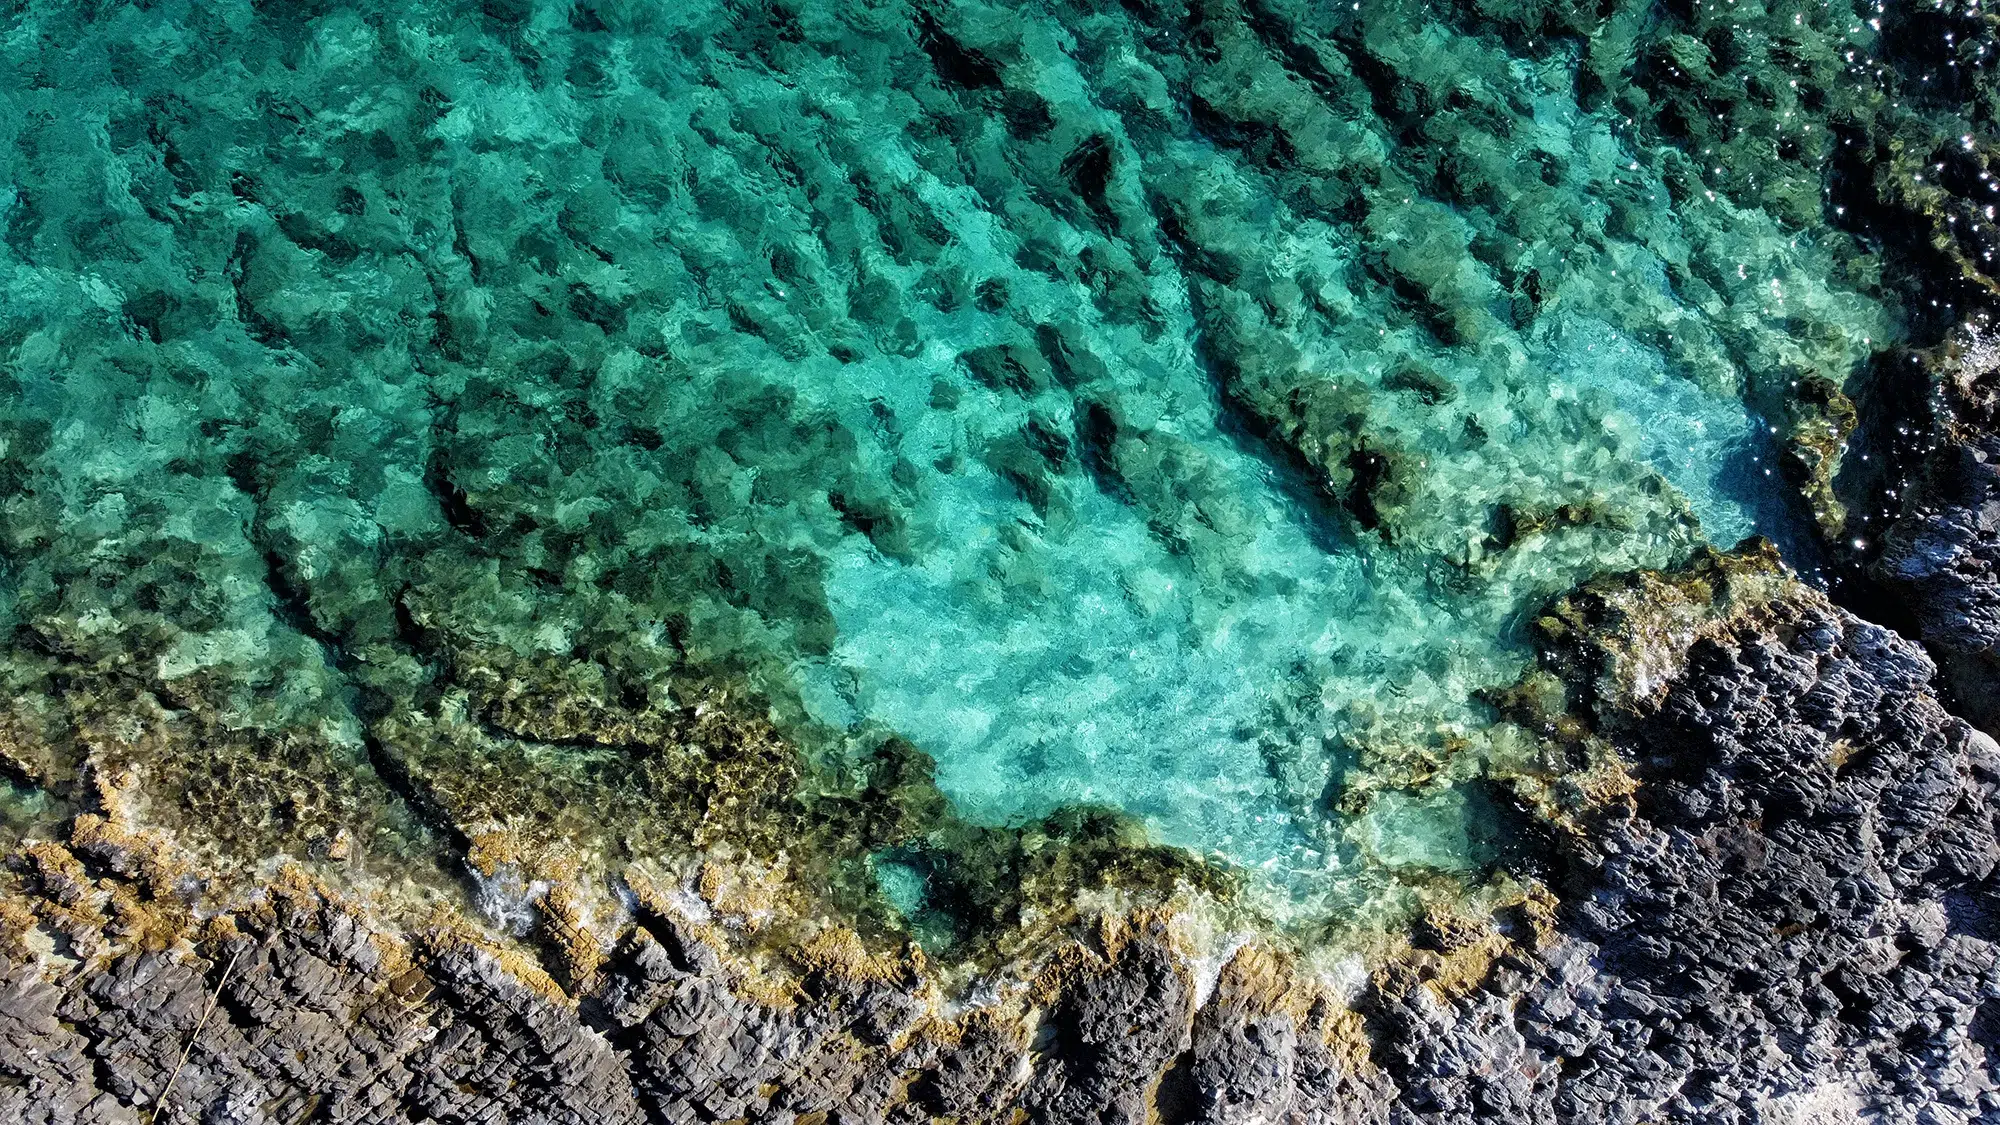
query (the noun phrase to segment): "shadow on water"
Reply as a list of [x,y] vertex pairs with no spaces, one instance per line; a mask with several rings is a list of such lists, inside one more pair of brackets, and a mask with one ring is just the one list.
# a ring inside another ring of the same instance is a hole
[[[1832,565],[1800,489],[1788,486],[1783,466],[1783,452],[1766,420],[1752,413],[1750,442],[1732,449],[1720,465],[1714,478],[1722,495],[1739,505],[1749,517],[1756,534],[1771,540],[1786,563],[1815,589],[1827,590]],[[1735,547],[1734,543],[1715,543],[1721,549]]]

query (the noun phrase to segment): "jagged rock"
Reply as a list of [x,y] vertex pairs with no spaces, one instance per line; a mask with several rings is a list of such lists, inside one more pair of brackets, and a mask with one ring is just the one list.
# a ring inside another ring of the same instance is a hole
[[1958,701],[1970,716],[1992,730],[2000,718],[2000,599],[1993,595],[2000,587],[2000,435],[1995,414],[1996,377],[2000,377],[2000,346],[1984,324],[1973,322],[1962,328],[1942,349],[1938,405],[1944,414],[1939,445],[1923,460],[1900,517],[1889,529],[1872,570],[1912,616],[1927,648],[1937,656]]
[[1087,975],[1067,986],[1046,1019],[1050,1037],[1044,1061],[1025,1097],[1033,1119],[1037,1121],[1143,1125],[1156,1077],[1185,1043],[1193,990],[1185,972],[1162,947],[1141,941],[1126,950],[1105,971]]
[[1992,996],[2000,995],[2000,963],[1990,937],[1947,919],[1946,901],[1994,902],[1996,767],[1992,741],[1945,712],[1928,691],[1934,668],[1917,646],[1809,595],[1776,602],[1767,619],[1693,646],[1687,670],[1655,711],[1615,732],[1640,781],[1631,811],[1602,825],[1602,864],[1572,873],[1552,974],[1524,998],[1521,1021],[1531,1047],[1565,1064],[1552,1092],[1554,1113],[1567,1120],[1752,1120],[1764,1100],[1843,1084],[1887,1115],[1970,1121],[1999,1110],[2000,1066],[1973,1032]]
[[944,1025],[925,1017],[912,981],[816,978],[788,1004],[762,997],[699,932],[661,915],[634,930],[576,1002],[531,968],[463,937],[419,935],[414,954],[350,908],[292,890],[233,917],[232,928],[189,949],[136,947],[69,968],[45,957],[6,961],[0,1020],[0,1110],[8,1122],[139,1122],[193,1039],[167,1108],[227,1122],[896,1120],[1093,1122],[1292,1123],[1779,1121],[1863,1108],[1887,1121],[1975,1122],[2000,1116],[2000,891],[1995,882],[2000,746],[1941,708],[1929,691],[1935,668],[1915,644],[1790,586],[1692,639],[1663,695],[1637,712],[1601,703],[1597,723],[1640,781],[1631,799],[1600,811],[1591,848],[1571,848],[1558,911],[1540,939],[1512,942],[1467,986],[1417,971],[1380,973],[1355,1004],[1366,1026],[1360,1050],[1343,1050],[1338,1015],[1325,998],[1301,1007],[1299,983],[1239,952],[1198,1007],[1192,969],[1165,936],[1143,929],[1065,972],[1052,1002],[1024,1021],[983,1011]]

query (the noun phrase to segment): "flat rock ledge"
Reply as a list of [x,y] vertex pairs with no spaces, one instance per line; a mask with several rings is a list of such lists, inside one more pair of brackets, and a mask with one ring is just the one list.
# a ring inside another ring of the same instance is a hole
[[[1343,993],[1256,944],[1204,971],[1166,916],[1114,919],[1012,1000],[941,1006],[908,967],[837,956],[787,990],[771,989],[671,909],[647,909],[586,983],[565,992],[527,956],[493,947],[460,923],[388,928],[297,873],[281,874],[253,904],[170,927],[143,889],[173,877],[142,844],[93,819],[67,848],[44,844],[16,862],[25,874],[0,910],[0,1121],[53,1125],[142,1122],[773,1122],[1303,1122],[2000,1121],[2000,889],[1995,877],[2000,748],[1934,699],[1935,666],[1917,645],[1787,583],[1779,593],[1659,631],[1665,681],[1648,699],[1598,695],[1595,737],[1612,746],[1636,784],[1551,847],[1553,903],[1504,911],[1488,926],[1419,925],[1409,947]],[[1614,579],[1572,594],[1559,617],[1629,639],[1664,599]],[[1614,675],[1621,650],[1587,643],[1566,658]]]

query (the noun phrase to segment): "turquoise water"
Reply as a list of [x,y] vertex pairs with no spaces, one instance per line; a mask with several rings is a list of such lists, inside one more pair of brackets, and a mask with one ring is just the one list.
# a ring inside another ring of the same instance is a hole
[[[837,726],[873,720],[904,733],[938,758],[940,785],[972,819],[1015,824],[1068,803],[1106,803],[1141,817],[1159,838],[1257,868],[1304,894],[1376,865],[1466,871],[1475,864],[1460,799],[1447,789],[1411,794],[1392,786],[1354,823],[1328,815],[1344,784],[1372,784],[1357,758],[1479,738],[1491,715],[1472,700],[1477,689],[1507,684],[1525,665],[1515,615],[1606,566],[1663,565],[1699,538],[1723,546],[1765,532],[1781,486],[1732,364],[1718,363],[1711,383],[1661,349],[1674,327],[1699,339],[1715,330],[1674,294],[1655,247],[1612,240],[1518,332],[1497,331],[1484,348],[1430,351],[1411,329],[1363,314],[1312,340],[1322,363],[1354,369],[1376,386],[1409,354],[1436,356],[1434,399],[1372,405],[1369,425],[1424,460],[1424,491],[1410,506],[1411,544],[1360,528],[1326,497],[1289,486],[1283,456],[1245,438],[1199,354],[1202,330],[1174,276],[1159,294],[1164,330],[1155,341],[1107,333],[1104,370],[1080,395],[1054,385],[1029,396],[968,381],[949,351],[840,370],[809,392],[855,412],[888,406],[904,458],[925,469],[912,524],[925,549],[900,559],[853,538],[836,555],[825,585],[840,635],[829,658],[805,666],[812,714]],[[1602,120],[1559,98],[1567,79],[1514,68],[1528,92],[1547,85],[1534,117],[1541,146],[1576,161],[1562,183],[1583,218],[1609,183],[1663,202],[1668,192]],[[1071,445],[1088,445],[1091,411],[1107,400],[1128,418],[1140,484],[1103,472],[1051,471],[1047,497],[1025,495],[1004,466],[963,455],[1037,427]],[[1558,532],[1500,559],[1482,556],[1488,529],[1463,518],[1508,497],[1563,494],[1580,483],[1582,496],[1623,509],[1617,535]],[[1013,269],[1007,251],[967,238],[966,253],[981,272],[1007,278],[1030,319],[1069,313],[1081,299]],[[1350,232],[1284,222],[1270,222],[1289,253],[1338,277],[1370,248]],[[1804,272],[1789,244],[1760,263],[1764,286]],[[935,334],[984,343],[996,318],[961,316]],[[1431,205],[1421,221],[1462,230],[1456,209]],[[1583,247],[1552,238],[1525,251],[1558,259]],[[1174,160],[1214,164],[1221,154],[1191,142]],[[1474,449],[1458,438],[1472,419],[1492,436]],[[1367,294],[1340,293],[1331,300],[1364,311]],[[950,410],[935,408],[939,383],[953,386]],[[1465,568],[1441,581],[1441,563]]]
[[[1480,696],[1524,668],[1523,615],[1580,579],[1784,530],[1785,494],[1752,390],[1810,376],[1838,383],[1896,334],[1895,312],[1850,279],[1854,245],[1711,186],[1698,160],[1580,88],[1590,65],[1580,41],[1468,33],[1425,5],[1380,3],[1195,13],[1070,7],[541,4],[473,5],[19,5],[4,16],[0,91],[0,343],[6,354],[6,613],[68,661],[171,691],[218,689],[238,727],[334,731],[349,745],[388,714],[408,730],[463,708],[479,662],[564,665],[644,700],[717,669],[747,675],[802,740],[894,730],[934,756],[941,790],[975,823],[1013,825],[1071,803],[1108,804],[1141,819],[1154,837],[1257,871],[1278,897],[1351,906],[1396,876],[1479,864],[1465,792],[1496,736]],[[923,903],[917,869],[884,860],[884,891],[907,914]],[[1867,36],[1834,13],[1813,34]]]

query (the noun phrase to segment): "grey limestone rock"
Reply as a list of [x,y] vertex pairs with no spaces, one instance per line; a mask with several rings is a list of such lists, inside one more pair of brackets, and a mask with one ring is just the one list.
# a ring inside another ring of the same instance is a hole
[[1996,406],[2000,406],[2000,349],[1986,324],[1976,320],[1964,325],[1940,350],[1938,391],[1927,406],[1938,416],[1933,427],[1940,440],[1917,467],[1899,518],[1890,527],[1871,570],[1911,615],[1928,651],[1936,657],[1964,712],[1990,728],[1999,717],[1993,688],[2000,683],[2000,588],[2000,432],[1996,432]]
[[1917,645],[1800,590],[1700,641],[1658,707],[1598,717],[1639,781],[1634,800],[1603,815],[1593,847],[1570,849],[1553,926],[1541,941],[1510,944],[1471,991],[1455,994],[1391,973],[1357,997],[1368,1057],[1335,1049],[1324,1001],[1305,1017],[1230,973],[1198,1007],[1192,970],[1168,944],[1142,934],[1070,976],[1034,1029],[972,1017],[949,1036],[927,1027],[907,984],[811,977],[794,1003],[774,1006],[743,988],[722,956],[669,918],[646,918],[576,1002],[471,941],[433,939],[406,965],[351,911],[293,893],[238,916],[230,935],[199,943],[199,953],[133,950],[79,975],[24,961],[6,963],[0,1018],[0,1121],[29,1123],[142,1122],[192,1039],[161,1120],[222,1122],[878,1122],[953,1121],[1290,1123],[1790,1121],[1869,1114],[1883,1121],[1968,1122],[2000,1119],[2000,898],[1995,882],[2000,756],[1992,740],[1946,712],[1929,691],[1935,669]]

